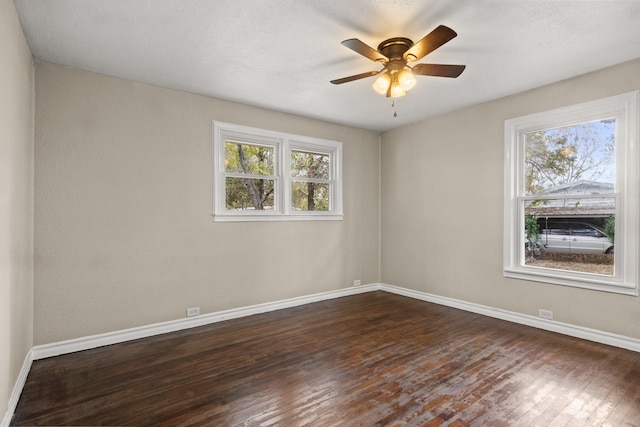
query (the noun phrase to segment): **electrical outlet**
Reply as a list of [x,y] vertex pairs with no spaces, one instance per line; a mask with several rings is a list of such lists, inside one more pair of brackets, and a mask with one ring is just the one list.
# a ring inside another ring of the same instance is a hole
[[539,314],[539,317],[545,319],[549,320],[553,320],[553,311],[541,309],[538,310]]
[[186,308],[186,316],[189,317],[196,316],[200,314],[200,309],[201,308],[197,307]]
[[354,280],[353,285],[354,286],[360,286],[361,284],[361,280]]

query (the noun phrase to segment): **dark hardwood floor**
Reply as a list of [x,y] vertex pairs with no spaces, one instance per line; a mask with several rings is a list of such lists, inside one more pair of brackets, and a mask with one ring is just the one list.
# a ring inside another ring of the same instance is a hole
[[11,425],[226,426],[476,426],[640,426],[640,354],[382,292],[371,292],[229,321],[34,362]]

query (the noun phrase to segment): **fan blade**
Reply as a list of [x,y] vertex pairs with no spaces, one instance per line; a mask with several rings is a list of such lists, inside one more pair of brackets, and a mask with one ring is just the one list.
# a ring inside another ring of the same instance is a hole
[[360,39],[352,39],[344,40],[341,44],[350,49],[364,56],[373,61],[387,62],[390,59],[383,55],[376,50],[359,40]]
[[364,78],[376,75],[377,74],[381,72],[379,71],[369,71],[371,72],[367,72],[351,76],[333,80],[332,79],[331,83],[336,84],[340,84],[345,83]]
[[466,66],[464,65],[457,65],[435,64],[417,64],[412,68],[412,72],[417,75],[422,75],[443,77],[447,77],[456,78],[465,70]]
[[446,43],[457,36],[456,32],[450,28],[442,25],[440,25],[430,33],[420,40],[404,53],[404,59],[411,61],[417,61]]

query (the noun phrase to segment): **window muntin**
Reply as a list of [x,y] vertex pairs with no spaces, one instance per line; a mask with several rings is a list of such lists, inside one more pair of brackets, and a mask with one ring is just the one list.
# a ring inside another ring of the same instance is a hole
[[[634,92],[604,99],[505,121],[505,214],[504,275],[509,277],[637,295],[637,232],[638,228],[637,199],[637,129],[638,93]],[[561,262],[540,263],[540,255],[552,247]],[[607,267],[592,269],[585,263],[595,260],[607,262],[609,257],[611,264]],[[563,251],[580,262],[567,263]],[[597,250],[604,253],[594,255]],[[549,224],[543,228],[543,221]]]
[[224,123],[214,122],[214,221],[227,221],[280,220],[301,219],[342,219],[341,170],[341,143],[332,141],[303,137]]

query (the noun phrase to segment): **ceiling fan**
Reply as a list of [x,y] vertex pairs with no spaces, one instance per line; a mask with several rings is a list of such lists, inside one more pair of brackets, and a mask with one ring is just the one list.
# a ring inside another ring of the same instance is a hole
[[381,74],[376,80],[373,87],[376,92],[393,98],[404,96],[416,83],[414,75],[434,76],[456,78],[464,71],[466,65],[432,64],[417,64],[412,67],[407,63],[419,60],[457,36],[456,32],[447,26],[440,25],[415,44],[410,39],[402,37],[391,38],[381,42],[376,50],[356,38],[344,40],[343,45],[373,61],[381,63],[384,67],[378,71],[371,71],[343,78],[332,80],[332,84],[341,84]]

